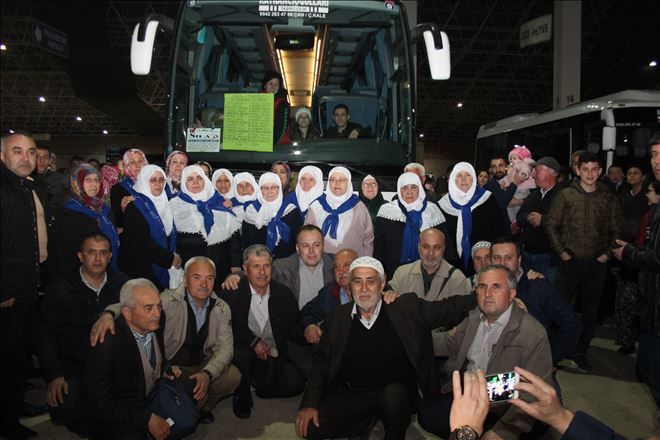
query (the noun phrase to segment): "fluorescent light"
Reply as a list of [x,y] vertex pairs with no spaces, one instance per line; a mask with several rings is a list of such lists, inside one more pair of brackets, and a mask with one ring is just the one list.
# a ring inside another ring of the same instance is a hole
[[650,67],[656,67],[657,63],[655,60],[652,60],[649,64]]
[[422,133],[420,133],[419,136],[420,138],[424,138],[424,134]]
[[44,96],[40,96],[39,95],[38,100],[43,103],[44,102],[46,102],[46,98]]
[[457,103],[457,107],[460,108],[464,107],[463,106],[463,104],[464,103],[461,102]]
[[6,51],[7,49],[6,45],[4,44],[0,44],[0,50],[2,51]]
[[75,120],[79,122],[82,121],[82,117],[80,116],[75,116]]
[[13,129],[9,129],[9,133],[12,134],[16,133],[15,132]]
[[103,131],[102,129],[102,133],[105,135],[109,134],[108,133],[108,131],[104,129]]

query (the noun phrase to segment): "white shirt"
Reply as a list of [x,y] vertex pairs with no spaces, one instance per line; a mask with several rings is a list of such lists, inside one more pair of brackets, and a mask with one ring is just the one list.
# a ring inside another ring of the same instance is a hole
[[379,300],[372,314],[371,313],[371,318],[367,320],[362,314],[358,311],[357,304],[354,304],[351,314],[351,318],[353,318],[359,314],[360,321],[364,327],[368,330],[374,325],[379,315],[382,303],[382,299]]
[[81,267],[79,270],[81,278],[84,284],[93,291],[94,291],[97,297],[99,296],[100,292],[104,286],[107,282],[108,278],[106,273],[108,272],[104,273],[104,277],[99,287],[97,288],[90,284],[86,278],[85,277]]
[[268,286],[266,293],[263,295],[261,295],[255,291],[250,284],[250,290],[252,295],[251,300],[250,309],[258,324],[262,332],[266,325],[269,320],[269,315],[268,304],[270,293],[270,289]]
[[468,351],[467,358],[469,362],[467,370],[473,372],[479,369],[486,373],[494,345],[497,343],[503,330],[509,321],[513,304],[513,302],[502,315],[494,323],[489,323],[485,316],[481,313],[480,317],[481,321],[474,339]]

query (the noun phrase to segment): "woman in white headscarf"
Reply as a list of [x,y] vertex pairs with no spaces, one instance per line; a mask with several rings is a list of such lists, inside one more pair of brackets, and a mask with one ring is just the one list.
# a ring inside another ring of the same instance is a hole
[[276,258],[285,258],[295,253],[295,238],[302,224],[302,220],[298,209],[294,204],[283,201],[280,177],[271,172],[266,172],[260,176],[256,202],[249,204],[245,211],[245,216],[242,228],[242,240],[244,249],[253,244],[262,244],[267,246]]
[[321,170],[315,166],[304,166],[298,174],[298,179],[295,190],[294,192],[289,193],[288,197],[291,203],[295,204],[299,209],[304,220],[310,204],[318,198],[323,192],[323,175]]
[[240,235],[240,225],[234,213],[223,204],[224,198],[217,192],[201,167],[197,165],[190,165],[183,169],[181,183],[181,190],[170,202],[177,231],[177,248],[185,265],[186,261],[195,256],[206,256],[214,261],[216,268],[216,276],[215,291],[219,292],[221,283],[229,273],[239,271],[242,261]]
[[245,210],[248,205],[257,201],[258,189],[257,183],[253,175],[247,172],[241,172],[234,175],[233,186],[235,195],[234,197],[236,202],[232,201],[232,210],[236,215],[240,223],[242,223],[245,215]]
[[387,279],[391,279],[396,269],[401,265],[413,262],[420,258],[418,248],[420,232],[433,227],[444,229],[445,218],[437,205],[426,198],[425,192],[418,175],[411,172],[406,172],[399,177],[397,183],[398,198],[381,206],[378,212],[375,222],[375,240],[374,257],[383,263],[387,275]]
[[342,249],[352,249],[360,256],[372,256],[374,243],[373,225],[367,208],[353,192],[350,171],[344,167],[335,167],[330,171],[325,191],[315,202],[311,203],[304,224],[313,224],[319,227],[324,235],[324,251],[333,254]]
[[180,268],[182,260],[176,252],[176,231],[174,227],[173,217],[165,189],[167,182],[164,170],[155,165],[145,165],[139,173],[133,188],[136,193],[135,198],[126,208],[124,212],[124,230],[120,237],[122,242],[119,251],[119,269],[131,278],[146,278],[153,282],[161,291],[170,287],[168,270],[172,267]]
[[477,177],[473,166],[466,162],[460,162],[453,167],[448,183],[449,191],[439,202],[439,206],[445,217],[447,230],[444,258],[451,264],[461,269],[467,276],[471,276],[474,271],[471,259],[471,250],[472,244],[482,240],[491,242],[495,238],[506,233],[506,229],[502,223],[502,216],[497,203],[491,192],[484,189],[477,184]]
[[228,169],[222,168],[215,171],[212,176],[211,181],[213,186],[224,199],[224,205],[231,209],[234,203],[238,203],[235,197],[234,182],[234,178],[231,172]]

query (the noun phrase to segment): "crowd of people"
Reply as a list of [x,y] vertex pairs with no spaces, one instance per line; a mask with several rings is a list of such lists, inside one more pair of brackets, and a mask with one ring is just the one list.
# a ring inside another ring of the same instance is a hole
[[[554,157],[533,159],[527,147],[515,146],[507,158],[493,157],[486,178],[468,162],[456,163],[448,174],[448,192],[436,194],[423,166],[414,162],[401,171],[393,200],[385,200],[374,175],[365,176],[355,191],[351,171],[338,165],[325,176],[317,166],[304,166],[295,174],[286,162],[276,162],[260,176],[190,163],[184,151],[171,152],[162,167],[148,162],[143,150],[127,149],[120,165],[75,163],[62,176],[49,171],[50,153],[25,132],[2,137],[2,262],[1,312],[2,436],[25,439],[37,434],[18,421],[27,404],[22,404],[26,373],[32,369],[34,355],[47,386],[47,405],[52,421],[91,438],[166,439],[171,424],[146,408],[147,398],[161,379],[183,382],[200,412],[199,423],[213,423],[216,403],[230,396],[236,418],[251,418],[254,394],[263,399],[303,395],[295,419],[296,435],[310,439],[360,436],[382,421],[386,438],[404,438],[414,412],[422,428],[443,438],[538,438],[552,428],[568,439],[618,438],[612,430],[584,413],[574,414],[560,407],[561,387],[555,375],[559,362],[569,358],[585,374],[592,369],[587,353],[598,324],[598,309],[608,273],[615,273],[617,336],[623,356],[637,349],[638,374],[660,406],[660,136],[649,145],[652,173],[645,177],[643,165],[628,167],[625,185],[613,180],[624,174],[610,167],[607,184],[597,155],[584,151],[574,155],[573,178],[560,183],[560,165]],[[488,407],[484,375],[515,370],[526,381],[518,385],[520,396],[507,404]],[[299,134],[311,135],[308,110],[295,112]],[[348,109],[335,109],[348,137],[360,131],[348,124]],[[276,75],[264,82],[264,88],[275,90]]]

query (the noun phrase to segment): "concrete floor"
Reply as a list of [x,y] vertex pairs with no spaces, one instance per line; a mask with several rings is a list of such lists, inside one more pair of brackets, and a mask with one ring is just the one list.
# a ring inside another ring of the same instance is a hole
[[[563,367],[557,375],[562,388],[565,406],[572,410],[580,409],[598,418],[629,439],[646,439],[651,437],[653,419],[656,408],[647,386],[637,383],[634,373],[634,356],[624,356],[617,353],[611,336],[612,328],[606,326],[599,329],[597,338],[593,341],[590,356],[594,369],[593,374],[582,374],[573,369],[567,360],[562,363]],[[220,402],[214,411],[216,422],[209,425],[201,425],[190,438],[197,439],[295,439],[294,420],[300,398],[262,400],[255,396],[253,414],[250,419],[238,419],[233,415],[230,398]],[[39,432],[41,438],[54,439],[80,439],[77,435],[68,432],[65,428],[54,426],[47,415],[22,420],[24,424]],[[414,422],[409,429],[406,438],[412,440],[438,438],[424,431]],[[45,390],[42,382],[37,389],[30,392],[30,401],[45,401]],[[382,439],[384,433],[377,424],[370,439]],[[549,433],[544,439],[560,438],[557,434]]]

